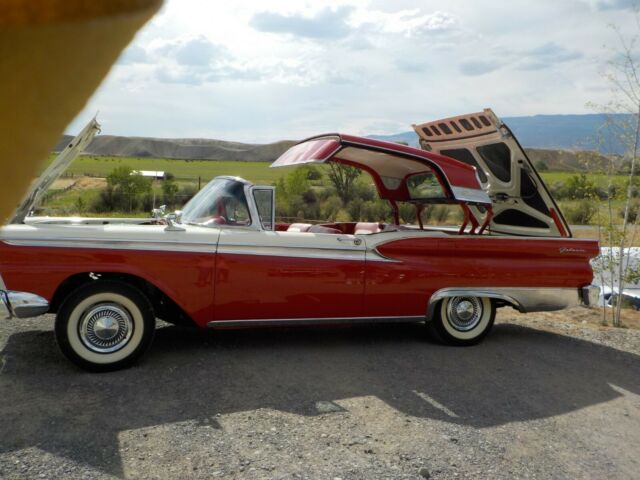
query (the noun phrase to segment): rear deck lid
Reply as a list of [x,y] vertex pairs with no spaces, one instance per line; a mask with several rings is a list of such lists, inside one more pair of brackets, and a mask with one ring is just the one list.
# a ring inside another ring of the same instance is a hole
[[[533,236],[572,236],[569,227],[543,181],[510,129],[488,108],[482,112],[469,114],[414,125],[422,149],[456,159],[477,168],[480,181],[492,200],[494,215],[489,227],[492,232],[505,234]],[[482,215],[475,207],[470,208],[479,219]]]

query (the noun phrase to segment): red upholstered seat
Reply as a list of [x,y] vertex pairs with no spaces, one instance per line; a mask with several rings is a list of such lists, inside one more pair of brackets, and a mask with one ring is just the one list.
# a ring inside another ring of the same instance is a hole
[[312,226],[311,224],[301,223],[294,223],[288,226],[287,231],[289,232],[307,232]]
[[354,234],[370,234],[382,232],[384,227],[383,225],[377,222],[360,222],[356,224],[354,230]]

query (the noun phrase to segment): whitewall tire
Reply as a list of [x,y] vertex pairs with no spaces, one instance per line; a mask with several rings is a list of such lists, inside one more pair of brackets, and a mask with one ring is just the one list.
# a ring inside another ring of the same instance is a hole
[[489,298],[485,298],[469,296],[457,296],[443,299],[435,308],[434,317],[428,323],[430,329],[438,339],[447,344],[464,346],[477,344],[487,335],[493,326],[496,310],[495,306]]
[[112,371],[130,366],[145,352],[151,343],[155,329],[155,317],[151,304],[140,290],[127,284],[110,281],[94,281],[79,288],[69,295],[58,311],[55,326],[56,339],[64,355],[75,364],[89,371]]

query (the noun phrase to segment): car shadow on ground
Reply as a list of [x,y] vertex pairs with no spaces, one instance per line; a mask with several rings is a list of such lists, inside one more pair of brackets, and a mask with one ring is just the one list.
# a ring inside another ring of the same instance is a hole
[[265,408],[305,415],[320,415],[315,403],[364,396],[375,396],[404,414],[462,424],[478,428],[553,416],[611,400],[621,395],[612,385],[640,394],[640,357],[591,343],[510,324],[499,324],[483,344],[468,349],[440,346],[426,339],[421,325],[378,325],[343,328],[270,329],[205,332],[175,327],[159,328],[151,350],[134,368],[106,374],[87,374],[67,362],[58,351],[51,331],[30,331],[11,335],[2,354],[0,418],[0,453],[34,446],[117,475],[123,474],[118,449],[118,432],[179,421],[208,419],[215,423],[214,415]]

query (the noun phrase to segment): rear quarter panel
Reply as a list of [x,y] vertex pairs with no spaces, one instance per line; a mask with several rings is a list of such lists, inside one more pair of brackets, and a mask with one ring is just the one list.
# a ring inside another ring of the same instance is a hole
[[439,289],[450,287],[543,287],[576,288],[591,284],[593,275],[589,260],[599,254],[598,242],[587,240],[561,239],[515,239],[511,237],[467,236],[463,237],[410,238],[378,243],[375,249],[390,261],[371,261],[366,264],[365,315],[378,316],[403,316],[424,315],[430,296]]

